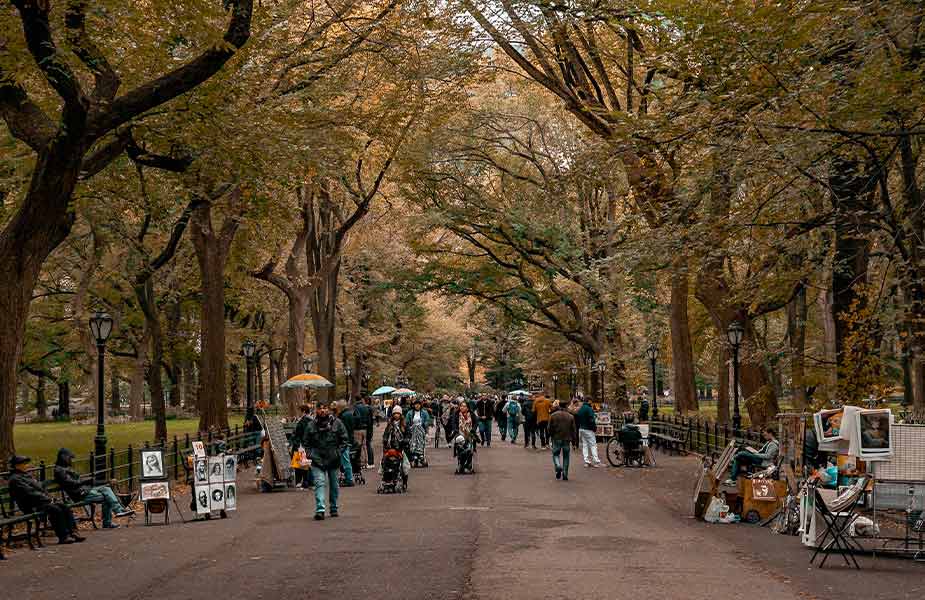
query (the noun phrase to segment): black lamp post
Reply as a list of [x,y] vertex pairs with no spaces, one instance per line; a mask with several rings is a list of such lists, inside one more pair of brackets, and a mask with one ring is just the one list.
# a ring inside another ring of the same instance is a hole
[[89,321],[89,327],[97,345],[98,355],[98,382],[97,430],[94,439],[94,473],[93,480],[96,485],[101,485],[105,483],[106,475],[106,462],[107,440],[105,432],[104,379],[104,364],[105,344],[112,331],[113,325],[113,318],[106,312],[96,311]]
[[728,326],[727,333],[727,339],[733,351],[733,395],[734,399],[733,414],[733,428],[736,436],[738,436],[741,426],[741,416],[739,404],[739,350],[744,334],[744,328],[738,321],[734,321]]
[[381,386],[383,387],[387,386],[388,380],[387,381],[387,376],[383,375],[381,379]]
[[369,383],[371,378],[370,373],[368,369],[363,371],[362,379],[363,383],[363,394],[368,397],[369,391]]
[[346,393],[348,403],[351,399],[351,392],[350,394],[352,369],[349,365],[346,365],[344,369],[346,382]]
[[245,357],[246,363],[246,375],[247,379],[246,386],[246,409],[245,420],[251,419],[254,415],[253,380],[253,360],[256,349],[256,345],[254,341],[250,340],[246,340],[242,345],[242,351]]
[[558,383],[559,377],[557,373],[552,374],[552,379],[554,387],[554,399],[558,400]]
[[602,359],[597,362],[598,377],[598,381],[600,396],[600,402],[603,404],[605,396],[604,391],[604,374],[606,370],[606,365],[603,359]]
[[652,416],[653,420],[657,418],[658,414],[657,396],[656,365],[659,353],[657,345],[652,344],[645,352],[650,360],[652,376]]
[[576,397],[577,385],[577,377],[578,367],[573,364],[570,368],[571,381],[570,384],[571,389],[570,392],[570,400]]

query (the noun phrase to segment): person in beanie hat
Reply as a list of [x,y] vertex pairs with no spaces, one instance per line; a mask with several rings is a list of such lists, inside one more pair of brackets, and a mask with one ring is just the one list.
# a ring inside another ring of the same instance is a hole
[[30,461],[29,457],[14,455],[10,460],[11,474],[8,481],[10,494],[13,500],[23,513],[28,514],[39,512],[45,512],[58,538],[59,544],[70,544],[76,542],[82,542],[86,539],[77,534],[76,522],[70,508],[64,504],[57,502],[48,494],[40,483],[29,473]]

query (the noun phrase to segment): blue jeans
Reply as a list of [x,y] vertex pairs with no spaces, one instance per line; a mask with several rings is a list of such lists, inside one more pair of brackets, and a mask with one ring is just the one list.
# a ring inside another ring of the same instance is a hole
[[491,424],[491,420],[486,418],[487,419],[482,419],[479,423],[479,429],[482,440],[483,445],[490,446],[492,429]]
[[551,445],[552,447],[552,458],[555,471],[557,472],[561,471],[564,476],[567,477],[570,463],[570,442],[566,441],[565,442],[553,440]]
[[322,514],[325,512],[325,506],[326,496],[330,501],[329,510],[333,513],[338,511],[339,483],[338,485],[339,468],[325,469],[316,466],[312,466],[311,470],[314,483],[315,503],[315,512]]
[[120,501],[109,486],[99,486],[90,489],[84,497],[84,500],[102,503],[102,523],[104,527],[109,527],[112,523],[113,510],[120,511],[125,510]]
[[506,441],[506,418],[497,419],[500,436],[502,441]]
[[518,417],[514,416],[508,416],[507,423],[507,432],[509,436],[512,443],[516,442],[518,435],[519,424],[518,421]]
[[761,465],[763,459],[756,454],[748,451],[740,451],[735,456],[732,462],[731,469],[731,479],[735,481],[741,471],[747,470],[748,466],[755,465]]
[[341,469],[344,473],[345,479],[345,484],[353,484],[353,474],[350,456],[350,447],[348,447],[341,450]]

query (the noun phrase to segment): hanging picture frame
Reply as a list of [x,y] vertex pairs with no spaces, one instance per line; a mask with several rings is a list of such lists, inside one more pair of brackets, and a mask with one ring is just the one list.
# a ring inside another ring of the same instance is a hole
[[237,456],[233,454],[226,454],[224,457],[224,483],[234,482],[236,479]]
[[196,501],[196,513],[200,515],[208,514],[211,512],[209,499],[210,489],[208,484],[194,488],[194,493]]
[[219,484],[211,485],[209,487],[209,505],[210,511],[217,511],[225,509],[225,486],[223,482]]
[[218,484],[224,482],[224,455],[219,455],[215,456],[209,457],[208,462],[208,478],[209,484]]
[[225,483],[225,511],[231,511],[236,510],[236,502],[237,494],[236,483]]

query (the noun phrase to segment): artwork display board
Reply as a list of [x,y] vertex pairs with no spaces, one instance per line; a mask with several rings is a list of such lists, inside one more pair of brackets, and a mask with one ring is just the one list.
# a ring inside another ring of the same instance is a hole
[[194,493],[196,500],[196,513],[200,515],[208,514],[211,512],[210,505],[210,492],[209,485],[205,483],[205,485],[194,488]]
[[170,498],[169,483],[166,479],[162,481],[157,481],[141,482],[140,487],[140,492],[139,497],[141,501],[146,502],[152,500],[166,500]]
[[162,449],[141,449],[140,454],[141,469],[140,480],[157,480],[166,478],[166,468],[164,462],[164,453]]
[[291,475],[291,469],[287,438],[282,423],[278,417],[274,417],[264,414],[257,416],[267,434],[270,444],[270,448],[281,480],[288,480]]
[[871,468],[879,481],[925,481],[925,425],[906,425],[892,423],[890,429],[893,451],[893,455],[887,460],[876,461],[871,463]]

